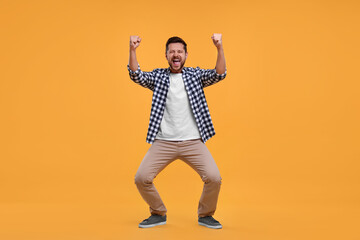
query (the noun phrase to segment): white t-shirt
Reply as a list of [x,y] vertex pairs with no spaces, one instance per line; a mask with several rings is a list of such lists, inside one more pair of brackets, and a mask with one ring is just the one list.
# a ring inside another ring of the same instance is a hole
[[195,118],[192,111],[182,76],[182,73],[170,73],[170,84],[166,99],[164,114],[161,122],[160,127],[155,139],[172,140],[174,141],[179,140],[186,140],[202,138],[197,126]]

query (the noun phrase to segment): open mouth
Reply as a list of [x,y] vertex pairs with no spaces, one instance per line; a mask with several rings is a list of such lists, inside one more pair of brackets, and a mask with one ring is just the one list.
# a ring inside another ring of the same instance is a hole
[[175,67],[176,66],[180,66],[180,59],[173,59],[173,61],[172,61]]

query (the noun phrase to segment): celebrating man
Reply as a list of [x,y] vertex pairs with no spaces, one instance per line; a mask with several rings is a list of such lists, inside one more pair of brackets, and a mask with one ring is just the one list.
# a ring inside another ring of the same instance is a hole
[[128,69],[131,80],[140,85],[153,91],[152,104],[146,142],[151,144],[139,167],[135,176],[135,183],[142,197],[149,206],[151,216],[140,223],[138,227],[147,228],[165,224],[167,217],[167,210],[160,196],[153,183],[153,179],[168,165],[176,159],[184,161],[198,173],[204,183],[203,191],[198,206],[198,224],[207,227],[217,229],[222,228],[221,224],[213,218],[215,212],[222,179],[217,166],[211,154],[204,143],[216,134],[214,129],[203,89],[220,81],[226,77],[226,67],[221,34],[213,34],[211,38],[217,49],[217,60],[215,69],[207,69],[184,67],[188,54],[187,45],[184,40],[178,37],[172,37],[167,40],[165,56],[169,64],[169,68],[157,68],[150,72],[142,71],[136,57],[136,50],[142,39],[138,36],[130,36],[130,52]]

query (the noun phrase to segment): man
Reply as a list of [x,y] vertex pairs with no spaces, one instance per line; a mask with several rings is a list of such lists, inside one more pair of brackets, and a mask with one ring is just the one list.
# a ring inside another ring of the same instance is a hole
[[217,166],[205,143],[209,139],[215,134],[204,93],[203,88],[215,84],[226,77],[226,67],[221,34],[213,34],[211,38],[218,52],[216,65],[215,69],[207,69],[184,67],[188,54],[187,45],[184,40],[178,37],[172,37],[167,40],[165,55],[170,68],[157,68],[150,72],[142,71],[136,57],[136,50],[142,39],[138,36],[130,36],[130,52],[128,69],[131,80],[140,85],[153,91],[152,104],[146,142],[152,144],[142,161],[135,176],[135,183],[142,197],[149,206],[151,216],[139,224],[139,228],[147,228],[165,224],[167,210],[158,193],[153,183],[153,179],[169,164],[177,159],[181,159],[195,170],[203,180],[204,186],[198,207],[198,224],[207,227],[217,229],[222,228],[221,224],[213,218],[216,207],[222,179]]

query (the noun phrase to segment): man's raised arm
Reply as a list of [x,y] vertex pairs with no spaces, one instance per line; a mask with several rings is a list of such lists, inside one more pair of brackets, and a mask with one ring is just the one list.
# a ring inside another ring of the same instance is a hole
[[130,45],[129,62],[128,66],[127,66],[131,80],[140,85],[153,91],[154,91],[154,78],[152,72],[149,72],[141,71],[140,67],[137,60],[136,54],[136,50],[139,45],[142,39],[138,36],[130,36]]
[[129,63],[130,68],[132,71],[136,71],[138,68],[138,62],[136,56],[136,49],[139,45],[141,41],[141,38],[138,36],[130,36],[130,46]]
[[217,83],[225,78],[227,74],[224,52],[222,42],[222,35],[220,34],[216,34],[216,33],[211,36],[212,40],[218,51],[217,60],[216,64],[215,69],[200,69],[201,80],[203,88],[210,86],[216,83]]
[[218,74],[222,74],[225,73],[226,69],[226,66],[224,52],[222,42],[222,34],[218,34],[214,33],[211,38],[212,38],[214,44],[217,48],[218,52],[216,66],[216,71]]

